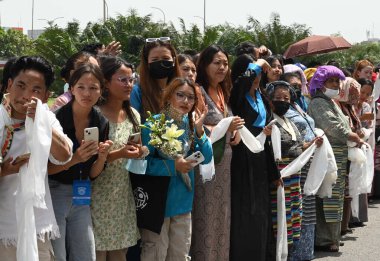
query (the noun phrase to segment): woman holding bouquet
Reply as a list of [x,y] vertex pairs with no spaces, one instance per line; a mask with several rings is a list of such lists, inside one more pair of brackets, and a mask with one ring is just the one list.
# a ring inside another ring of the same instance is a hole
[[[203,125],[203,121],[207,112],[207,107],[194,120],[192,115],[197,104],[197,98],[194,84],[187,79],[175,78],[165,89],[163,95],[163,109],[162,114],[147,118],[146,127],[142,129],[142,136],[143,144],[148,146],[150,153],[147,159],[147,166],[146,175],[157,176],[169,176],[170,180],[166,199],[165,216],[160,233],[158,234],[147,229],[141,229],[142,247],[141,260],[144,261],[150,260],[155,261],[172,260],[181,261],[189,260],[188,254],[190,249],[191,239],[191,215],[194,193],[194,166],[195,160],[187,160],[186,157],[199,150],[203,155],[205,159],[202,163],[207,163],[211,161],[212,155],[212,147],[204,132]],[[166,134],[159,136],[155,136],[151,130],[152,124],[156,124],[164,114],[167,120],[173,120],[167,123]],[[161,138],[165,135],[171,137],[168,142]],[[157,139],[161,139],[161,144],[157,145]]]

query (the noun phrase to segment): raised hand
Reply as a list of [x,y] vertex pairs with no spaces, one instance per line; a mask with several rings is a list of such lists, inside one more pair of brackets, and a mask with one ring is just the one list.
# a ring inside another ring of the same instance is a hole
[[121,54],[121,46],[120,42],[112,41],[112,42],[108,44],[103,52],[104,54],[109,55],[117,56],[117,55]]
[[208,109],[207,104],[203,109],[201,112],[199,109],[196,109],[195,120],[195,126],[198,137],[201,137],[203,134],[203,123],[206,116],[208,112]]
[[232,120],[228,129],[229,132],[232,132],[239,129],[243,127],[245,123],[244,119],[243,119],[238,116],[234,116],[233,120]]

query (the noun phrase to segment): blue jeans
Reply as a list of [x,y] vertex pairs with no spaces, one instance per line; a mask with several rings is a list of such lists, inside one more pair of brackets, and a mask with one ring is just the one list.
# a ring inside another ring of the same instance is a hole
[[55,255],[55,261],[95,261],[96,257],[95,252],[95,244],[91,217],[90,206],[76,206],[72,204],[72,185],[63,184],[54,180],[49,180],[49,184],[53,205],[55,215],[60,232],[61,237],[55,240],[52,240],[52,244]]

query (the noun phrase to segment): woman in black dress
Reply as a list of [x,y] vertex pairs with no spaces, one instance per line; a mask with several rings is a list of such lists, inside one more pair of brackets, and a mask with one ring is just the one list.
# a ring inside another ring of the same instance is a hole
[[[256,153],[252,153],[242,142],[233,148],[231,167],[231,223],[230,260],[248,260],[253,258],[258,261],[262,261],[275,260],[275,255],[276,247],[272,228],[271,215],[270,188],[271,184],[277,185],[281,184],[280,176],[274,159],[273,152],[269,142],[265,142],[265,148],[262,152]],[[262,69],[266,70],[271,67],[265,60],[259,59],[256,63],[251,56],[245,54],[240,56],[236,59],[232,68],[232,75],[236,76],[230,98],[230,103],[233,114],[241,117],[245,121],[245,125],[255,137],[264,130],[265,134],[270,135],[270,127],[264,127],[269,123],[272,118],[271,110],[269,104],[259,89],[260,75]],[[251,68],[246,71],[249,64]]]

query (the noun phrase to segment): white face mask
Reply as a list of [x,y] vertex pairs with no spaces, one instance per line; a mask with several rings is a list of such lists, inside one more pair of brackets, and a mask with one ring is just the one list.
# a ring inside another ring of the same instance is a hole
[[339,94],[339,89],[336,90],[327,88],[325,87],[324,95],[325,95],[331,99],[332,99],[338,96]]

